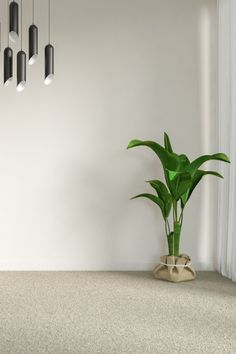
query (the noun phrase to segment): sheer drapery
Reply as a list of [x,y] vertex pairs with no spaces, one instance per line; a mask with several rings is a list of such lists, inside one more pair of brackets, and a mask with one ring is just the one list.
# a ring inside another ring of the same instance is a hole
[[218,21],[219,55],[219,151],[225,152],[229,157],[231,161],[231,165],[225,164],[221,164],[220,168],[224,178],[223,183],[219,183],[219,202],[217,248],[217,270],[223,275],[230,278],[236,282],[236,0],[218,0]]

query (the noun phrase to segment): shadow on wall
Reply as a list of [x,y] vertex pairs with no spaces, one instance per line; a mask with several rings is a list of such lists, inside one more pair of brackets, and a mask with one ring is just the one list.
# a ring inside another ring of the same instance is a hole
[[[123,148],[123,153],[118,152],[107,161],[110,166],[110,174],[104,174],[102,166],[99,162],[91,164],[89,162],[67,161],[68,166],[64,168],[65,173],[61,189],[60,203],[64,204],[66,219],[62,222],[64,230],[59,233],[68,235],[68,257],[71,252],[71,242],[77,249],[78,265],[87,264],[87,269],[102,270],[112,269],[117,270],[137,270],[137,256],[140,261],[140,269],[150,267],[150,263],[156,264],[161,254],[166,251],[167,244],[163,230],[163,223],[159,209],[147,201],[143,200],[130,201],[130,197],[137,192],[137,187],[134,188],[134,182],[139,178],[140,191],[149,190],[145,180],[152,178],[162,178],[162,170],[157,161],[158,168],[153,176],[153,157],[151,152],[140,154],[131,154]],[[137,167],[137,175],[130,175],[129,179],[122,172],[122,168],[131,164]],[[156,245],[151,254],[151,259],[149,250],[150,242]],[[150,220],[150,229],[145,229],[147,220]],[[90,256],[91,262],[89,266],[87,260]],[[131,231],[130,225],[131,221],[133,226]],[[154,228],[156,232],[152,233]]]

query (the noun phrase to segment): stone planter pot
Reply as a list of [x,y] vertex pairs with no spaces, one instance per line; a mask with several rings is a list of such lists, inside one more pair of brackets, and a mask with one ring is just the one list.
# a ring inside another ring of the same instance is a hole
[[160,257],[160,264],[159,264],[154,268],[153,273],[153,274],[156,279],[165,280],[173,282],[180,282],[184,281],[193,280],[196,278],[196,274],[195,270],[191,267],[191,261],[190,257],[184,254],[183,254],[178,257],[165,255]]

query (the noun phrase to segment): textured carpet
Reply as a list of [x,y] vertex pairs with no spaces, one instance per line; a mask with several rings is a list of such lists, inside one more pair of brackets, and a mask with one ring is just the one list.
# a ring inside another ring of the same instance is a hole
[[108,354],[117,353],[143,354],[148,353],[220,353],[236,353],[236,284],[224,278],[213,272],[200,272],[196,281],[176,284],[155,280],[150,273],[146,272],[0,272],[0,354],[15,353],[29,354],[46,353],[104,353]]

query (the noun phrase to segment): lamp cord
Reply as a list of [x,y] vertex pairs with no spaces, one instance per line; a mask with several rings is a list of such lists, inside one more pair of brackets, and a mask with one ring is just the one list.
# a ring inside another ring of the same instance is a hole
[[9,21],[10,11],[9,13],[10,0],[7,0],[7,7],[8,11],[7,20],[7,33],[6,31],[7,35],[7,42],[9,48]]
[[34,25],[35,12],[34,8],[35,8],[34,0],[32,0],[32,15],[33,23]]
[[50,33],[51,29],[50,26],[51,28],[50,19],[50,15],[51,17],[50,11],[50,7],[51,3],[50,5],[50,0],[48,0],[48,33],[49,45],[50,43]]
[[22,49],[22,0],[21,1],[21,22],[20,26],[21,36],[21,51]]

